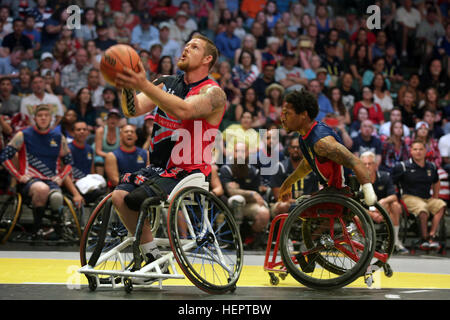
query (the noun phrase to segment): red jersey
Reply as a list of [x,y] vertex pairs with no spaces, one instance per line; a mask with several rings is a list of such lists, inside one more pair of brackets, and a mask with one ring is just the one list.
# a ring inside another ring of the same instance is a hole
[[[189,172],[195,170],[199,170],[207,177],[211,172],[212,151],[220,123],[216,125],[209,124],[206,119],[191,119],[189,120],[182,120],[180,128],[173,133],[178,135],[178,139],[173,148],[166,172],[161,176],[176,176],[182,170]],[[207,79],[191,89],[186,96],[187,97],[199,94],[200,90],[206,85],[219,86],[214,80]]]

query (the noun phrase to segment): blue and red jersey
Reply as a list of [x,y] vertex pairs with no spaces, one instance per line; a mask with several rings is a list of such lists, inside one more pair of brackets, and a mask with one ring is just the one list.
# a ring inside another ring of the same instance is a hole
[[342,140],[333,129],[322,122],[315,121],[310,130],[305,135],[300,137],[300,147],[304,156],[319,179],[321,184],[331,186],[338,188],[342,188],[345,186],[344,167],[329,159],[317,155],[314,150],[314,146],[317,141],[328,136],[334,137],[338,143],[342,144]]

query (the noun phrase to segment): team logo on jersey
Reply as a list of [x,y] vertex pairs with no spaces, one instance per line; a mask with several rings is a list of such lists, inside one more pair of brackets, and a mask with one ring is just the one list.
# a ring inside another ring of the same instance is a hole
[[87,155],[87,159],[90,160],[92,160],[92,153],[89,152]]
[[144,163],[144,160],[142,156],[140,155],[138,155],[137,158],[137,163]]
[[431,170],[427,170],[427,174],[430,178],[432,174],[431,171]]
[[58,146],[55,140],[53,138],[50,142],[50,146],[53,147],[57,147]]

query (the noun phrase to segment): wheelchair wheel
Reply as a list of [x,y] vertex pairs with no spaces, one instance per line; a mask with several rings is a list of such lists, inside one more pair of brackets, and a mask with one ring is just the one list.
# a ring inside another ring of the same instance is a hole
[[81,229],[79,221],[77,215],[77,213],[74,208],[70,199],[64,196],[64,204],[62,212],[61,222],[62,234],[63,240],[79,244],[81,237]]
[[[105,253],[118,246],[125,238],[128,234],[128,232],[121,222],[112,204],[111,193],[103,198],[93,211],[87,223],[81,238],[80,247],[80,258],[81,266],[89,265],[98,270],[116,270],[121,271],[129,268],[133,261],[133,254],[131,246],[121,251],[120,255],[114,255],[104,262],[97,264],[102,253]],[[111,283],[111,277],[108,275],[99,275],[100,283],[103,284]],[[87,276],[88,280],[92,281],[92,276]],[[113,280],[118,282],[120,278]]]
[[298,281],[306,286],[316,289],[334,289],[342,287],[354,281],[365,272],[374,253],[375,245],[375,233],[373,223],[364,210],[348,197],[340,194],[323,194],[314,196],[300,203],[290,214],[283,227],[280,242],[282,260],[290,274]]
[[376,201],[375,208],[382,214],[383,220],[379,223],[374,223],[374,226],[376,234],[376,244],[375,248],[374,261],[371,263],[381,268],[385,265],[393,253],[395,244],[394,233],[394,229],[393,224],[389,215],[387,211]]
[[168,228],[170,244],[175,257],[180,267],[188,279],[201,290],[213,294],[220,294],[234,291],[243,266],[243,247],[239,232],[233,216],[227,206],[213,194],[201,188],[195,187],[186,187],[178,192],[170,203],[168,213]]
[[20,216],[22,204],[22,197],[18,192],[17,194],[8,196],[1,202],[0,207],[0,243],[4,244],[8,239],[13,231]]

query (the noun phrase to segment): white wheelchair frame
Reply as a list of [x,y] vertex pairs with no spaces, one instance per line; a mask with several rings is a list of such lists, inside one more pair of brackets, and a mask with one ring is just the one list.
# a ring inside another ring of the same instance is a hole
[[[97,270],[88,264],[81,267],[77,272],[92,276],[96,283],[89,286],[94,285],[93,291],[98,287],[125,287],[126,292],[131,292],[134,285],[138,287],[154,287],[154,283],[157,282],[160,290],[162,287],[162,281],[168,279],[184,279],[186,275],[178,273],[175,264],[173,251],[163,253],[162,257],[150,263],[135,271],[126,270],[127,265],[124,256],[123,251],[127,248],[135,245],[136,236],[129,235],[118,245],[106,253],[101,254],[95,266],[97,266],[105,262],[110,258],[115,256],[120,264],[121,270]],[[177,194],[183,189],[189,187],[199,187],[209,192],[209,184],[202,173],[195,173],[184,178],[177,184],[165,201],[161,201],[159,205],[151,206],[157,210],[167,210],[170,204]],[[188,250],[196,246],[196,238],[189,240],[181,240],[183,250]],[[160,247],[170,247],[169,239],[165,238],[154,238],[155,243]],[[221,261],[213,260],[230,272],[230,269],[223,257],[220,253],[219,256]],[[155,279],[147,284],[135,283],[131,280],[136,278],[145,279]],[[100,283],[99,275],[109,275],[111,281],[107,284]],[[207,232],[212,227],[207,218],[201,233]],[[168,261],[171,273],[163,273],[161,269]],[[192,235],[194,235],[192,224],[189,219],[185,219],[188,223],[188,231]],[[159,227],[160,214],[157,214],[157,226],[152,228],[152,232]],[[117,284],[114,279],[116,277],[121,277],[122,281]],[[183,205],[183,216],[188,217],[185,207]],[[216,238],[215,243],[216,248],[218,248],[218,243]]]

